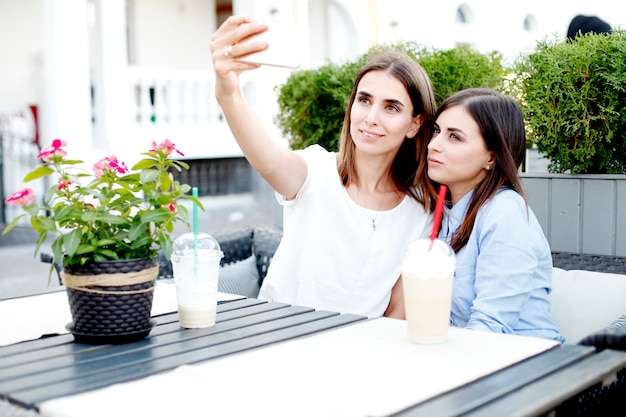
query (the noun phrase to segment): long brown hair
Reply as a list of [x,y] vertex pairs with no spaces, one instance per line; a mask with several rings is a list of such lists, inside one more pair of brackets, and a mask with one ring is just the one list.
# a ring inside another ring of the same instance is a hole
[[421,66],[407,55],[397,51],[389,50],[380,53],[374,56],[365,64],[356,77],[345,116],[340,139],[338,172],[345,187],[358,180],[355,167],[355,146],[350,133],[351,114],[350,110],[355,100],[359,83],[366,74],[373,71],[384,71],[398,80],[403,84],[411,100],[413,107],[413,117],[422,114],[424,119],[422,127],[413,138],[405,138],[395,157],[391,167],[391,175],[395,185],[400,191],[410,195],[426,207],[432,208],[434,202],[427,186],[429,182],[425,168],[419,176],[418,164],[426,164],[426,146],[429,138],[428,127],[431,126],[436,107],[433,89],[429,77]]
[[523,160],[526,144],[526,135],[523,114],[517,102],[513,98],[493,90],[481,88],[472,88],[457,92],[444,101],[438,109],[434,121],[438,118],[441,113],[454,106],[462,106],[471,116],[478,126],[488,150],[494,153],[495,159],[492,169],[488,171],[486,177],[476,186],[465,217],[459,229],[452,238],[451,247],[457,252],[466,245],[473,228],[478,211],[488,201],[503,187],[511,189],[519,193],[526,202],[526,197],[518,170]]

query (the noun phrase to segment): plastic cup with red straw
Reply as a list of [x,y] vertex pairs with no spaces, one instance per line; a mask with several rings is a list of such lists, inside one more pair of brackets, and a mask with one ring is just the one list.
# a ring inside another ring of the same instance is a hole
[[433,248],[434,242],[438,234],[443,212],[443,208],[447,191],[447,186],[442,184],[441,184],[439,189],[434,216],[432,230],[430,236],[430,244],[428,249],[429,251]]

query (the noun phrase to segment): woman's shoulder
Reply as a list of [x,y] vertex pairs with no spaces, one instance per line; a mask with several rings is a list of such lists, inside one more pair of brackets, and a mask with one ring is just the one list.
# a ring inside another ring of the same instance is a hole
[[335,152],[328,151],[325,148],[318,144],[308,145],[306,148],[296,150],[295,152],[304,155],[309,155],[312,157],[322,157],[335,156]]
[[491,201],[491,203],[501,207],[526,207],[526,202],[522,196],[519,193],[512,189],[506,188],[502,188],[496,192]]
[[329,167],[336,167],[337,163],[336,153],[327,150],[318,144],[314,144],[302,149],[296,150],[294,151],[302,157],[310,170],[316,170],[316,167],[320,167],[320,169],[325,170]]
[[523,197],[515,191],[511,189],[500,189],[492,198],[485,202],[483,206],[478,210],[477,218],[482,218],[495,220],[504,217],[509,219],[514,218],[516,213],[523,214],[525,218],[528,209],[529,209]]

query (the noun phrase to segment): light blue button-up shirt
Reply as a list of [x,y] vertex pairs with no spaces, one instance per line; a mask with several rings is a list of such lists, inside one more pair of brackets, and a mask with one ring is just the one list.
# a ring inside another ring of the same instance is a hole
[[[456,268],[454,280],[451,315],[451,325],[472,329],[545,338],[563,342],[564,340],[551,317],[551,304],[549,299],[552,275],[552,260],[550,247],[534,214],[519,194],[511,189],[502,189],[479,210],[473,229],[467,244],[456,254]],[[449,243],[465,217],[473,192],[466,195],[451,208],[447,210],[442,220],[442,226],[439,237]]]

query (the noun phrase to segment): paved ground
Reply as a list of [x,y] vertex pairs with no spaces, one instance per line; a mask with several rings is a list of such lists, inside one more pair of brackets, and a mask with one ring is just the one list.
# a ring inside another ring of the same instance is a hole
[[[14,231],[2,237],[3,241],[0,249],[0,299],[36,293],[48,290],[55,290],[58,285],[57,277],[54,273],[49,283],[48,280],[50,264],[41,263],[38,256],[34,257],[34,239],[29,243],[25,237],[16,235],[15,242],[6,241]],[[276,218],[261,209],[259,203],[252,194],[247,194],[213,197],[205,197],[201,199],[205,208],[205,212],[199,211],[199,231],[211,233],[215,231],[247,225],[266,224],[276,224]],[[188,231],[182,225],[175,235]]]

